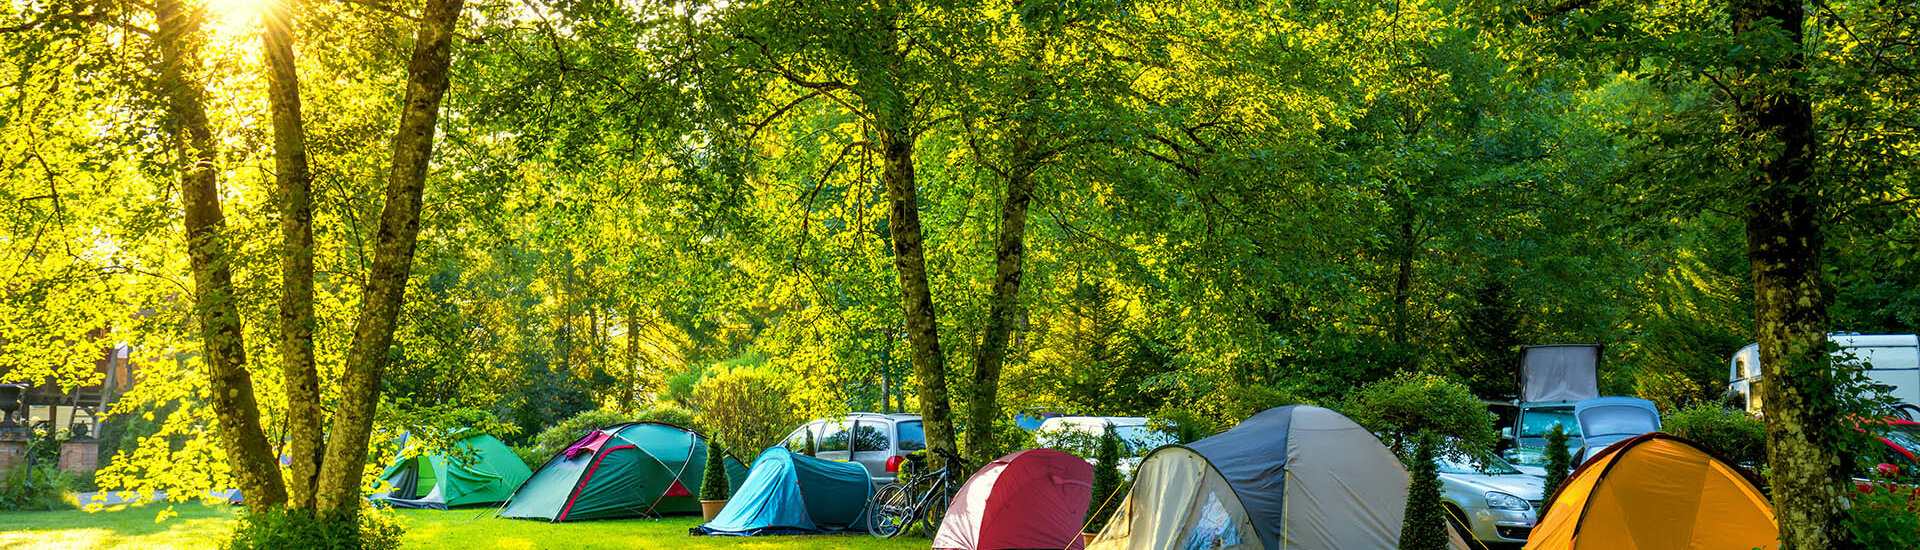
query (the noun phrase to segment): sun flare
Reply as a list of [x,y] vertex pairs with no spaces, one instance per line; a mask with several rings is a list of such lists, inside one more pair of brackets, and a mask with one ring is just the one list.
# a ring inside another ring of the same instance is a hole
[[205,5],[211,20],[218,21],[212,25],[214,31],[222,36],[232,37],[250,33],[252,27],[257,21],[263,7],[272,0],[205,0]]

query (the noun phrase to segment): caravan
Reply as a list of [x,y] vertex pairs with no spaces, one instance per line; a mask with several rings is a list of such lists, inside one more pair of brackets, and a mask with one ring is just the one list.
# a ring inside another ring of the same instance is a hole
[[[1890,387],[1892,396],[1912,410],[1920,407],[1920,338],[1913,334],[1889,335],[1832,334],[1828,339],[1841,349],[1835,353],[1836,359],[1850,355],[1868,365],[1867,375],[1877,383]],[[1762,401],[1757,385],[1763,374],[1758,344],[1749,344],[1738,351],[1730,361],[1730,377],[1729,392],[1748,412],[1759,412]]]

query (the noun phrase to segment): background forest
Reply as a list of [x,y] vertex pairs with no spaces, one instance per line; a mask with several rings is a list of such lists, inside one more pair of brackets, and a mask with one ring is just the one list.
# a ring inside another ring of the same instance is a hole
[[[1273,403],[1341,401],[1363,384],[1411,371],[1452,377],[1485,399],[1511,399],[1520,344],[1604,343],[1606,392],[1654,399],[1665,411],[1720,399],[1731,353],[1756,339],[1752,274],[1742,216],[1752,205],[1740,109],[1745,41],[1728,33],[1730,9],[1715,2],[1248,2],[1010,1],[742,2],[473,0],[457,21],[411,267],[374,418],[378,433],[480,423],[517,446],[579,411],[691,407],[750,389],[783,396],[792,419],[885,409],[921,412],[932,390],[974,434],[1030,406],[1092,414],[1173,415],[1221,427]],[[226,451],[206,432],[214,416],[194,310],[176,150],[154,12],[135,2],[38,0],[0,4],[0,357],[15,378],[86,385],[102,343],[133,342],[145,379],[112,413],[158,436],[127,441],[102,484],[181,489],[229,487]],[[1915,89],[1920,6],[1899,2],[1831,0],[1809,12],[1803,92],[1812,106],[1832,331],[1920,333],[1920,100]],[[382,191],[421,13],[401,2],[346,0],[291,5],[312,182],[314,360],[323,381],[342,375],[381,232]],[[245,0],[204,0],[198,54],[244,347],[269,442],[287,432],[280,327],[282,208],[257,10]],[[334,410],[342,388],[320,384],[321,410]],[[901,263],[916,246],[925,265]]]

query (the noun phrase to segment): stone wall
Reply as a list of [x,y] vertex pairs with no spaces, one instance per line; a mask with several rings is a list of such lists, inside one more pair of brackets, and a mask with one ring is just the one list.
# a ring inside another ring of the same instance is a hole
[[90,474],[98,469],[99,444],[97,440],[89,438],[85,439],[65,441],[61,443],[58,465],[61,470],[78,475]]

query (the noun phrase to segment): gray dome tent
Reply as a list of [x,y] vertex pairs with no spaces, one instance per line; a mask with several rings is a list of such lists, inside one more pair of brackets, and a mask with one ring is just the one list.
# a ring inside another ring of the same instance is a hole
[[[1166,445],[1149,454],[1138,467],[1131,492],[1088,550],[1156,550],[1174,548],[1345,550],[1393,550],[1398,548],[1409,478],[1402,464],[1374,435],[1337,412],[1313,406],[1286,406],[1263,411],[1227,432],[1186,445]],[[1462,550],[1468,547],[1454,534],[1450,546]]]

